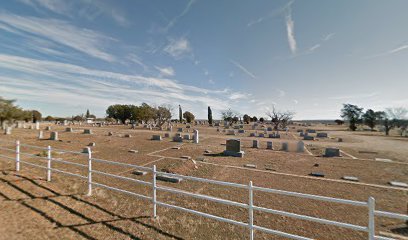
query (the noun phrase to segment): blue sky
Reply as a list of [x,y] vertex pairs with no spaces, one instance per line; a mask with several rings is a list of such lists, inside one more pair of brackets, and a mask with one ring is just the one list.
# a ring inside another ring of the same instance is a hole
[[182,105],[183,109],[193,112],[198,118],[206,118],[208,104],[217,116],[219,111],[230,108],[242,114],[263,116],[274,104],[278,109],[296,111],[295,119],[338,119],[342,103],[351,103],[381,111],[387,107],[408,107],[408,101],[408,13],[408,1],[348,0],[269,1],[213,0],[136,1],[132,0],[110,1],[75,0],[16,0],[0,2],[0,96],[16,99],[18,104],[24,108],[40,110],[45,115],[69,116],[85,112],[88,108],[99,117],[103,117],[107,106],[118,103],[139,103]]

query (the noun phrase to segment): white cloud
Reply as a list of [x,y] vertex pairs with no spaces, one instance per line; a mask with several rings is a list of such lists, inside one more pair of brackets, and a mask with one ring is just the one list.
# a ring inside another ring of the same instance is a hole
[[274,17],[276,16],[280,16],[293,2],[294,1],[290,1],[282,7],[272,11],[268,14],[266,16],[260,17],[255,20],[250,21],[247,25],[248,27],[252,27],[252,26],[260,23],[264,21]]
[[298,104],[298,100],[294,99],[293,100],[294,104]]
[[249,94],[238,92],[234,93],[229,96],[229,99],[234,100],[248,99],[251,95]]
[[192,49],[188,40],[184,37],[177,39],[170,39],[168,45],[164,47],[164,51],[176,59],[179,59],[185,56],[190,53],[191,53]]
[[160,76],[166,76],[164,77],[173,76],[175,75],[175,72],[173,68],[171,67],[161,67],[155,66],[156,69],[160,72]]
[[321,44],[315,44],[315,45],[309,48],[309,52],[313,52],[317,49],[321,47]]
[[190,11],[191,7],[196,1],[197,0],[190,0],[187,4],[186,6],[181,13],[172,19],[170,20],[168,24],[164,30],[167,31],[171,28],[176,24],[178,20],[188,13]]
[[[0,90],[5,97],[14,98],[46,104],[57,111],[61,111],[65,115],[76,114],[75,109],[89,105],[97,107],[102,115],[108,104],[123,103],[136,103],[147,102],[151,104],[183,104],[188,105],[195,109],[204,109],[208,106],[214,106],[214,110],[222,110],[230,107],[238,100],[250,96],[250,94],[223,89],[222,90],[210,89],[179,83],[175,80],[118,73],[87,68],[71,64],[0,54]],[[68,106],[74,110],[67,112],[57,105]]]
[[379,54],[368,56],[364,58],[366,59],[370,59],[383,56],[387,56],[395,54],[405,50],[408,49],[408,44],[404,44],[395,48]]
[[290,4],[287,9],[286,19],[286,23],[287,35],[289,46],[292,53],[292,54],[296,54],[297,46],[294,30],[294,21],[292,20],[291,9]]
[[124,12],[119,10],[113,5],[109,5],[103,1],[81,0],[72,1],[60,0],[18,0],[21,2],[32,7],[37,11],[40,12],[44,9],[55,13],[73,18],[77,16],[93,21],[93,20],[101,15],[109,17],[117,23],[122,26],[127,26],[129,23],[125,16]]
[[327,34],[326,36],[324,36],[322,40],[325,41],[327,41],[333,38],[335,34],[336,33],[331,33]]
[[20,35],[25,36],[28,34],[32,34],[38,36],[48,39],[86,54],[95,58],[96,58],[111,62],[116,61],[114,56],[104,51],[104,47],[109,43],[111,43],[115,40],[97,32],[88,29],[78,28],[64,21],[53,19],[44,19],[33,17],[24,17],[12,14],[8,14],[3,12],[4,13],[0,13],[0,23],[6,24],[12,27],[19,32]]
[[279,97],[283,97],[287,94],[286,93],[284,90],[280,89],[276,89],[276,90],[278,93]]
[[243,72],[249,76],[254,79],[256,79],[256,76],[246,68],[239,63],[233,60],[230,60],[231,63],[237,67]]
[[350,95],[337,96],[329,97],[329,99],[336,100],[353,99],[355,99],[370,98],[378,96],[380,94],[377,92],[374,92],[370,93],[364,93],[360,94]]
[[127,55],[126,59],[140,66],[146,71],[148,68],[148,66],[142,62],[141,58],[135,54],[132,53]]

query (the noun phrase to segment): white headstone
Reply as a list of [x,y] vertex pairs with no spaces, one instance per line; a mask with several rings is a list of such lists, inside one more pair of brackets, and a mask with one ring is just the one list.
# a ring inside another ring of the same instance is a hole
[[35,124],[35,130],[39,130],[40,128],[40,124],[41,123],[37,122]]
[[38,138],[39,139],[43,139],[43,131],[39,131]]
[[194,130],[194,138],[193,136],[194,143],[198,144],[199,142],[199,131],[198,130]]
[[6,127],[5,130],[5,135],[11,135],[12,129],[11,127]]

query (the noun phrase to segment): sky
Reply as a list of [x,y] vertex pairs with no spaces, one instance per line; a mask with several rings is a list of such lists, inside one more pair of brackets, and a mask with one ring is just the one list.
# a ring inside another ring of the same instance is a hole
[[98,117],[104,117],[106,108],[112,104],[140,104],[144,102],[153,105],[168,104],[174,106],[176,115],[178,105],[202,119],[207,118],[207,105],[212,107],[214,118],[219,118],[220,111],[230,108],[238,113],[261,117],[273,107],[296,112],[295,119],[337,119],[343,103],[356,104],[366,109],[383,110],[388,107],[408,107],[408,13],[408,0],[310,0],[306,1],[266,0],[245,1],[241,0],[99,0],[12,0],[0,2],[0,96],[17,100],[17,104],[26,109],[36,109],[47,115],[65,117],[85,113],[87,109]]

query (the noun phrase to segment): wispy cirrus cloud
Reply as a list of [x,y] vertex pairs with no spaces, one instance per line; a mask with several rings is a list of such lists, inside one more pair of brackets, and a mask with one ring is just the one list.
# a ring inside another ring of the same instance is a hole
[[177,59],[183,58],[183,57],[188,55],[192,52],[192,48],[190,43],[187,38],[183,37],[176,39],[171,38],[169,41],[168,45],[165,46],[163,50],[168,54],[174,58]]
[[252,27],[252,26],[263,22],[269,19],[277,16],[281,16],[285,11],[293,2],[294,1],[290,1],[282,7],[279,8],[271,11],[270,13],[264,16],[258,18],[254,20],[251,20],[247,25],[248,27]]
[[72,1],[60,0],[19,0],[20,2],[32,7],[38,12],[41,12],[45,10],[50,11],[57,14],[66,16],[71,18],[78,17],[84,18],[92,21],[101,15],[106,16],[112,19],[121,26],[125,26],[129,25],[129,22],[125,16],[124,12],[113,5],[109,5],[103,1],[81,0]]
[[12,29],[12,33],[17,34],[21,36],[30,38],[30,35],[43,38],[71,48],[95,58],[110,62],[116,61],[116,58],[111,54],[105,51],[104,48],[110,43],[117,41],[114,39],[98,32],[87,29],[79,28],[72,25],[65,21],[54,19],[44,19],[33,17],[25,17],[13,14],[2,12],[0,15],[0,23],[5,25],[9,28],[2,28],[2,30],[9,31]]
[[384,52],[379,54],[371,55],[364,58],[366,59],[370,59],[378,57],[387,56],[395,54],[408,49],[408,44],[405,44],[401,45],[397,47]]
[[252,78],[254,79],[258,78],[255,75],[246,68],[239,63],[235,61],[230,59],[230,62],[238,68],[247,75]]
[[372,92],[370,93],[364,93],[360,94],[348,95],[337,96],[329,97],[329,99],[336,100],[356,99],[372,98],[377,96],[380,94],[377,92]]
[[295,37],[294,26],[294,22],[292,18],[291,7],[289,4],[286,10],[286,15],[285,17],[286,21],[286,25],[287,35],[289,47],[293,55],[295,55],[297,50],[297,43]]
[[173,68],[171,67],[161,67],[155,66],[155,67],[159,72],[160,73],[159,76],[169,77],[170,76],[174,76],[175,74],[175,72]]
[[187,14],[190,10],[192,6],[196,1],[197,0],[189,0],[189,1],[181,13],[169,21],[167,25],[164,30],[166,32],[176,24],[178,20]]
[[[75,103],[79,101],[86,105],[96,105],[102,114],[108,104],[136,102],[147,102],[153,104],[172,104],[177,103],[205,110],[207,106],[214,106],[214,109],[221,110],[229,107],[240,100],[250,96],[250,94],[223,89],[208,89],[180,83],[175,80],[159,77],[152,77],[119,73],[87,68],[71,64],[52,61],[41,60],[4,54],[0,54],[0,91],[6,96],[16,97],[20,99],[39,102],[50,105],[61,104],[75,108]],[[168,75],[175,74],[168,68]],[[68,115],[76,112],[64,113]]]

